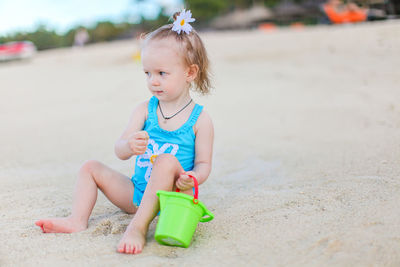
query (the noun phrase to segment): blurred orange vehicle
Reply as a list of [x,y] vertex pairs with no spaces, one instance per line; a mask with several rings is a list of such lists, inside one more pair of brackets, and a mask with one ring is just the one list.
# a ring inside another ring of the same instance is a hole
[[18,59],[22,59],[31,58],[36,52],[36,47],[32,42],[28,41],[20,41],[18,42],[10,42],[2,44],[0,44],[0,61],[6,61]]
[[325,13],[331,22],[336,24],[347,23],[352,23],[365,21],[367,20],[368,12],[366,9],[358,7],[356,4],[352,3],[346,4],[348,5],[343,5],[340,0],[329,0],[324,6],[323,4],[323,9]]

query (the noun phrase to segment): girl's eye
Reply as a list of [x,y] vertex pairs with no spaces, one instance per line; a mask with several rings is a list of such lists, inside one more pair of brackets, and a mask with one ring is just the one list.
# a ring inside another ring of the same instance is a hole
[[166,74],[165,72],[161,71],[158,73],[162,76]]
[[146,77],[147,76],[150,76],[150,73],[149,72],[145,72]]

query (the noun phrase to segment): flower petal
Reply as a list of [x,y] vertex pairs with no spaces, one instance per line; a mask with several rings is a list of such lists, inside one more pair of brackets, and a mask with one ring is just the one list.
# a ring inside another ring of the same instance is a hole
[[[187,12],[184,8],[177,17],[174,23],[173,22],[173,26],[172,30],[177,32],[179,34],[183,31],[187,34],[189,34],[192,29],[193,29],[191,25],[188,23],[196,21],[194,20],[196,19],[192,18],[192,14],[190,10],[187,10]],[[183,21],[183,26],[182,24]]]

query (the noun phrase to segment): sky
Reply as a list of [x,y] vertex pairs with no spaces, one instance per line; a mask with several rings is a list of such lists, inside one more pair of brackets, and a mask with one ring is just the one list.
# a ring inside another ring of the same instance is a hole
[[81,25],[89,27],[93,26],[97,21],[104,20],[110,20],[114,22],[128,21],[134,23],[139,22],[141,15],[148,19],[154,18],[159,14],[161,5],[165,7],[167,15],[170,15],[183,7],[183,0],[146,0],[142,1],[136,0],[63,0],[59,1],[55,0],[0,0],[0,36],[10,34],[19,31],[34,31],[40,25],[47,25],[48,29],[53,29],[60,33],[64,33],[73,27]]

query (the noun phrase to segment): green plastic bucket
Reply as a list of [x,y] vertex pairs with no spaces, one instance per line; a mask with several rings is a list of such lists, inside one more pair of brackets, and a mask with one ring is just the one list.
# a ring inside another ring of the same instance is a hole
[[155,236],[156,241],[163,245],[184,247],[186,248],[190,246],[191,240],[197,226],[198,222],[207,222],[212,220],[214,216],[205,206],[202,202],[198,200],[198,186],[197,181],[192,175],[195,185],[195,197],[186,194],[178,192],[158,191],[157,194],[160,204],[160,214],[156,229]]

